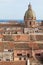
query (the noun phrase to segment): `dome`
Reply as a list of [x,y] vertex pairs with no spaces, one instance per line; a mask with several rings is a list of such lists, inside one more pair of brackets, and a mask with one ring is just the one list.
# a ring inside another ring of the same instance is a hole
[[32,9],[32,8],[31,4],[29,4],[28,9],[25,14],[24,19],[36,19],[36,17],[35,13]]

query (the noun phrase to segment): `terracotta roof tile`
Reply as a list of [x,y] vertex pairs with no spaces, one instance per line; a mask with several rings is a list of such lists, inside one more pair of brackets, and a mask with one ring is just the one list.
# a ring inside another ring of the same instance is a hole
[[36,50],[39,49],[38,44],[36,43],[32,43],[32,41],[29,45],[32,49]]
[[26,65],[26,61],[16,61],[12,62],[11,60],[11,62],[3,61],[1,63],[0,61],[0,65]]
[[36,35],[36,40],[41,41],[43,41],[43,35]]
[[3,36],[4,35],[0,34],[0,38],[3,38]]
[[43,49],[43,44],[39,44],[38,43],[39,49]]
[[15,40],[13,41],[29,41],[29,36],[25,35],[18,35],[11,37]]
[[2,43],[4,44],[4,48],[9,49],[14,49],[14,43],[8,42],[4,42],[6,43]]
[[16,44],[15,45],[15,49],[26,49],[31,50],[31,47],[30,49],[29,44],[23,43],[20,44],[20,43]]

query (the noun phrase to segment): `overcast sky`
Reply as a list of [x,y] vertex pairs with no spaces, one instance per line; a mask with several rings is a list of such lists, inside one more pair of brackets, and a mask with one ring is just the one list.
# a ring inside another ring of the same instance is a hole
[[32,4],[32,7],[36,14],[37,19],[43,19],[43,0],[0,0],[0,19],[9,19],[7,20],[11,19],[15,19],[13,20],[18,19],[23,19],[26,9],[27,10],[29,2]]

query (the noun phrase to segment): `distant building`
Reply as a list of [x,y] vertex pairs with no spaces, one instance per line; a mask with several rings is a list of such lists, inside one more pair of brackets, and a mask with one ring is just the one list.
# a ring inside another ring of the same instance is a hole
[[43,21],[42,19],[41,24],[43,27]]
[[36,16],[33,10],[32,11],[32,7],[30,3],[28,6],[28,10],[26,12],[24,16],[24,22],[22,23],[20,23],[16,21],[10,21],[6,23],[0,23],[0,61],[5,62],[5,65],[6,65],[6,64],[8,60],[10,64],[10,60],[11,62],[13,61],[13,64],[11,63],[11,65],[16,65],[18,65],[18,64],[15,63],[15,64],[14,63],[15,62],[19,62],[17,63],[21,62],[19,65],[23,64],[23,65],[27,65],[26,64],[25,62],[29,59],[31,64],[31,61],[33,64],[35,62],[36,64],[37,62],[40,63],[36,60],[38,59],[39,61],[38,56],[40,55],[41,58],[42,54],[41,56],[40,54],[43,53],[43,22],[41,22],[41,26],[40,24],[39,26],[40,22],[39,24],[36,20]]

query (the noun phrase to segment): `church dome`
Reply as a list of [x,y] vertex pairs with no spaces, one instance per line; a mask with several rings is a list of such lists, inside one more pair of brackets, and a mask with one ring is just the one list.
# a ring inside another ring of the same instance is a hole
[[25,20],[30,19],[36,19],[36,17],[35,13],[32,9],[32,8],[31,4],[29,4],[28,9],[25,14],[24,19],[24,20],[27,19]]

